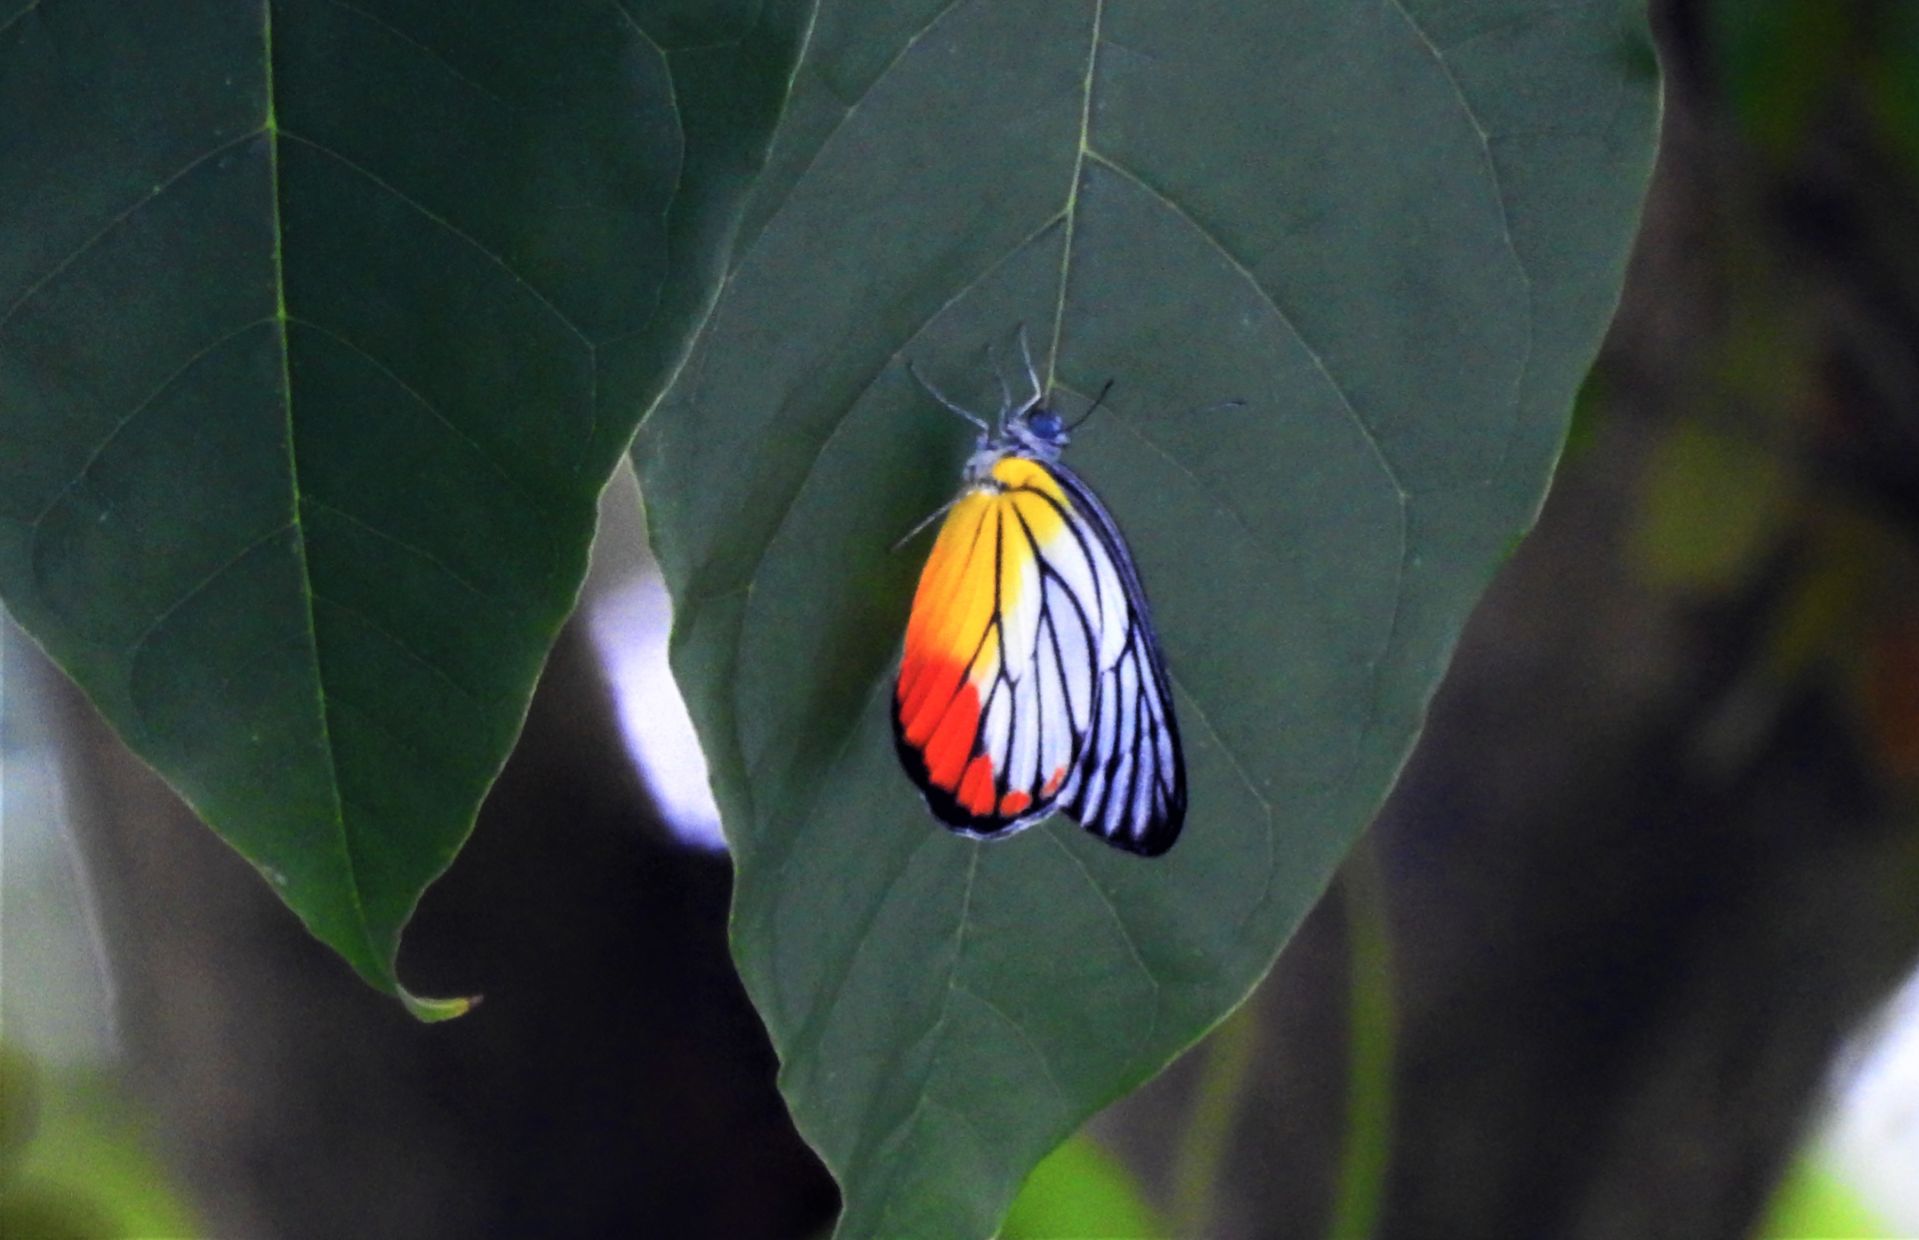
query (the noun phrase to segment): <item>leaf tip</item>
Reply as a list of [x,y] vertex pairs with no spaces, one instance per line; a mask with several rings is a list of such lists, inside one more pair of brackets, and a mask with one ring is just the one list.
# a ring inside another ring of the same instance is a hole
[[482,1001],[482,996],[438,999],[416,996],[401,989],[399,996],[409,1013],[423,1023],[435,1023],[451,1020],[463,1016]]

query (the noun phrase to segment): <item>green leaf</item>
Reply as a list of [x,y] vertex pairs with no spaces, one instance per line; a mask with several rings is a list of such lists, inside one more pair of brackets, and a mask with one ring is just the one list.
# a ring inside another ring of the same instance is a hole
[[1737,120],[1763,151],[1777,159],[1789,159],[1798,152],[1834,86],[1861,73],[1853,40],[1858,14],[1841,5],[1803,3],[1798,0],[1714,0],[1706,9],[1707,45],[1714,49],[1712,60],[1715,74]]
[[1761,562],[1784,530],[1793,505],[1789,478],[1779,455],[1761,442],[1716,430],[1699,418],[1678,422],[1656,445],[1647,472],[1646,489],[1632,541],[1632,556],[1650,583],[1659,588],[1722,591],[1735,587]]
[[148,1118],[112,1075],[81,1068],[38,1064],[17,1046],[0,1043],[0,1235],[23,1238],[124,1236],[187,1237],[206,1234],[191,1216],[165,1169],[152,1155]]
[[[1094,1110],[1156,1072],[1243,999],[1321,891],[1398,772],[1471,604],[1542,500],[1576,390],[1613,308],[1652,153],[1658,93],[1641,12],[1616,0],[1563,4],[1227,0],[860,4],[825,0],[723,295],[685,370],[635,444],[655,543],[677,606],[674,663],[701,732],[737,862],[734,952],[783,1061],[782,1084],[798,1123],[843,1185],[843,1235],[987,1236],[1029,1168]],[[938,828],[896,764],[887,697],[921,551],[889,548],[952,494],[972,433],[913,386],[903,358],[976,407],[998,404],[984,347],[1025,323],[1068,404],[1116,377],[1110,408],[1080,431],[1069,456],[1129,531],[1171,665],[1193,784],[1185,838],[1163,859],[1142,862],[1057,820],[999,843],[974,843]]]
[[[800,0],[760,3],[305,0],[180,5],[169,0],[27,0],[0,18],[0,589],[14,615],[76,679],[115,727],[369,981],[394,993],[397,937],[424,887],[452,860],[517,733],[540,665],[581,581],[601,486],[711,298],[749,181],[765,152],[811,7]],[[408,1000],[423,1018],[458,1014],[465,1002]]]
[[999,1234],[1000,1240],[1058,1240],[1062,1237],[1100,1237],[1104,1240],[1147,1240],[1169,1234],[1126,1167],[1083,1132],[1072,1137],[1040,1162],[1022,1187]]
[[1880,1218],[1816,1151],[1803,1152],[1786,1171],[1767,1204],[1764,1216],[1754,1235],[1760,1240],[1803,1240],[1807,1237],[1819,1237],[1823,1240],[1865,1240],[1896,1234],[1896,1229]]

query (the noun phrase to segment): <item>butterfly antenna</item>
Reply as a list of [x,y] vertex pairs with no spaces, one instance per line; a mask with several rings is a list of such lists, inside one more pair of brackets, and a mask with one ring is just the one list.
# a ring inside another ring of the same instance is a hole
[[910,530],[893,544],[891,550],[896,553],[902,549],[929,526],[944,515],[959,501],[955,498],[934,511],[914,525]]
[[975,426],[983,433],[990,433],[990,429],[985,421],[953,401],[945,395],[919,372],[910,358],[905,364],[910,375],[937,401],[947,409]]
[[998,358],[996,344],[989,343],[987,348],[988,358],[1001,391],[1002,401],[997,417],[998,426],[1003,434],[1008,419],[1012,411],[1012,396],[1010,386]]
[[1103,386],[1095,400],[1079,418],[1064,428],[1069,433],[1087,421],[1103,403],[1114,384],[1114,380],[1109,378]]
[[1032,356],[1025,324],[1022,322],[1018,327],[1017,334],[1024,363],[1032,389],[1033,395],[1021,411],[1029,410],[1040,404],[1044,400],[1045,392],[1041,385]]

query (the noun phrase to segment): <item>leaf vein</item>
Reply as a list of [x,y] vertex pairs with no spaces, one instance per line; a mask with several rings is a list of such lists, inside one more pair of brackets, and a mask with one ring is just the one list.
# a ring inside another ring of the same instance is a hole
[[477,599],[518,616],[520,609],[502,597],[483,589],[428,549],[381,528],[363,516],[358,516],[337,505],[309,495],[301,495],[301,502],[311,509],[319,509],[357,526],[369,534],[431,564]]
[[542,516],[551,517],[557,515],[523,482],[514,476],[488,448],[380,358],[358,342],[309,318],[289,315],[288,321],[327,337],[362,358],[381,375],[396,386],[455,437],[470,447],[485,465]]
[[1268,862],[1261,892],[1252,902],[1236,924],[1235,929],[1244,925],[1265,902],[1276,878],[1279,861],[1277,842],[1277,819],[1273,806],[1254,781],[1241,758],[1210,718],[1199,699],[1169,669],[1168,678],[1188,703],[1192,714],[1212,737],[1246,790],[1259,806],[1266,820]]
[[388,641],[405,657],[441,681],[475,706],[484,709],[493,703],[457,680],[447,671],[414,647],[411,643],[375,619],[363,609],[314,589],[310,592],[313,600],[346,615]]
[[458,68],[444,53],[378,15],[346,0],[325,0],[330,4],[365,21],[396,39],[420,51],[453,77],[501,105],[510,108],[518,107]]
[[169,603],[126,645],[125,654],[129,662],[138,658],[146,645],[159,630],[178,610],[203,592],[262,546],[294,529],[293,522],[286,522],[252,539]]
[[[1216,512],[1238,527],[1257,552],[1278,562],[1282,558],[1266,539],[1257,534],[1238,507],[1219,496],[1224,488],[1205,479],[1194,469],[1125,417],[1112,419],[1138,441],[1194,483]],[[1062,384],[1057,388],[1089,403],[1092,398],[1070,385]]]
[[4,34],[40,8],[42,0],[29,0],[24,7],[0,24],[0,34]]
[[58,489],[28,524],[36,531],[64,498],[79,486],[100,458],[134,420],[204,359],[222,347],[250,331],[274,323],[273,317],[265,317],[246,324],[218,338],[197,352],[164,379],[114,424],[109,431],[89,453],[79,470]]
[[817,996],[809,1007],[806,1020],[788,1044],[787,1055],[792,1060],[807,1056],[818,1049],[827,1022],[840,1003],[858,958],[870,939],[873,926],[914,861],[937,836],[929,830],[918,843],[904,853],[901,861],[874,898],[860,914],[839,967],[828,981],[818,989]]
[[[1501,473],[1519,429],[1519,407],[1534,353],[1537,331],[1536,291],[1533,277],[1519,253],[1514,233],[1507,193],[1492,147],[1489,131],[1471,103],[1446,54],[1434,41],[1402,0],[1388,0],[1438,67],[1477,139],[1481,155],[1498,207],[1503,241],[1521,281],[1526,301],[1527,336],[1519,368],[1515,372],[1509,398],[1508,425],[1501,437],[1501,452],[1488,477]],[[1536,22],[1542,13],[1533,13],[1528,18]]]
[[1130,183],[1188,224],[1225,261],[1233,267],[1266,304],[1303,350],[1336,395],[1343,410],[1363,437],[1403,506],[1410,497],[1373,427],[1361,415],[1345,388],[1334,375],[1321,354],[1304,335],[1296,323],[1245,262],[1232,252],[1217,235],[1184,207],[1135,172],[1096,150],[1089,150],[1088,156]]
[[883,375],[922,334],[948,310],[1002,266],[1059,223],[1060,217],[1054,216],[990,262],[952,293],[887,354],[854,394],[815,449],[791,494],[782,508],[779,520],[760,549],[746,578],[748,582],[758,577],[767,552],[783,531],[799,498],[828,449],[850,420],[851,413],[868,394]]
[[1134,1061],[1149,1051],[1156,1033],[1163,999],[1163,989],[1158,979],[1146,962],[1137,940],[1109,893],[1099,884],[1087,866],[1058,835],[1048,830],[1043,836],[1054,844],[1078,872],[1106,910],[1126,947],[1131,960],[1150,988],[1152,995],[1152,1006],[1146,1030],[1133,1054]]
[[[778,205],[765,215],[758,232],[734,261],[733,268],[737,270],[744,266],[766,234],[768,225],[784,211],[790,202],[792,190],[802,182],[870,95],[897,67],[928,33],[969,0],[949,0],[912,34],[868,82],[864,84],[824,135],[796,174],[789,178]],[[813,28],[810,23],[807,34],[809,45]],[[792,88],[789,82],[788,99]]]
[[972,999],[984,1007],[1008,1027],[1031,1054],[1062,1110],[1070,1111],[1071,1107],[1063,1087],[1044,1050],[1022,1025],[988,996],[960,982],[955,988],[958,993]]
[[[931,1098],[932,1083],[937,1072],[953,995],[959,988],[958,980],[977,875],[980,851],[985,845],[978,841],[970,841],[969,862],[959,914],[956,921],[950,962],[938,1012],[927,1034],[931,1046],[914,1105],[903,1121],[875,1146],[875,1153],[891,1144],[896,1136],[903,1140],[910,1140],[920,1117]],[[889,1190],[879,1220],[877,1235],[893,1235],[885,1225],[890,1220],[899,1200],[899,1193]]]
[[590,351],[595,347],[592,340],[548,295],[492,248],[365,166],[339,151],[313,139],[281,127],[277,131],[280,136],[297,142],[335,161],[359,175],[423,218],[436,225],[486,258],[529,294]]
[[53,280],[102,241],[194,171],[232,149],[260,135],[264,131],[255,129],[220,144],[192,159],[162,180],[137,201],[113,217],[102,227],[30,285],[0,315],[0,333],[4,330],[18,312]]
[[[322,695],[329,708],[341,708],[413,756],[425,770],[436,770],[448,777],[452,784],[464,786],[467,781],[461,773],[449,770],[445,757],[429,753],[417,739],[404,735],[367,705],[342,695],[336,688],[323,687]],[[362,816],[377,820],[385,816],[376,807],[342,792],[339,798],[342,806],[358,810]]]
[[626,23],[637,34],[665,61],[668,50],[642,26],[624,0],[611,0],[611,7]]

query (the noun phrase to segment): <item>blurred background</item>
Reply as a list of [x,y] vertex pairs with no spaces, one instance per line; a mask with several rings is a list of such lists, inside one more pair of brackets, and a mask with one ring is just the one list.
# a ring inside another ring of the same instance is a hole
[[[1910,0],[1653,0],[1668,89],[1662,154],[1620,315],[1576,412],[1573,438],[1538,530],[1519,547],[1472,622],[1413,761],[1367,842],[1251,1002],[1163,1077],[1099,1117],[1033,1178],[1005,1235],[1756,1237],[1919,1235],[1919,7]],[[112,735],[15,629],[0,641],[0,1235],[257,1237],[614,1235],[811,1238],[831,1224],[835,1189],[784,1116],[771,1052],[726,957],[727,865],[699,759],[663,665],[669,607],[648,561],[631,477],[610,486],[587,599],[555,651],[516,752],[455,869],[428,893],[402,953],[402,975],[421,993],[487,993],[471,1017],[427,1028],[360,984]]]

